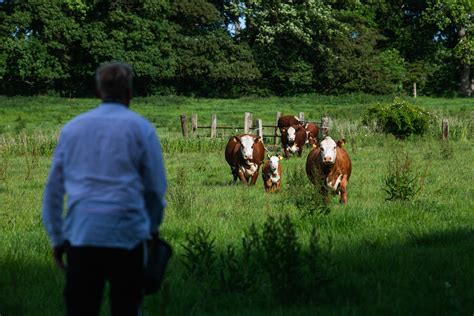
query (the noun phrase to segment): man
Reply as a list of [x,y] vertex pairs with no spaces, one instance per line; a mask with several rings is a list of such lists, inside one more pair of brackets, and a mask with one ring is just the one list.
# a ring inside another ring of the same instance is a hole
[[[105,281],[110,283],[111,315],[138,315],[143,294],[144,259],[146,255],[145,242],[158,234],[157,229],[162,220],[165,203],[166,180],[160,145],[153,126],[146,120],[128,108],[132,95],[132,68],[126,64],[112,63],[100,67],[96,73],[96,87],[102,102],[97,108],[78,116],[64,126],[60,135],[44,194],[42,214],[45,227],[52,241],[54,260],[57,266],[66,270],[65,301],[68,315],[99,315]],[[63,220],[63,203],[67,196],[67,214]],[[67,255],[67,266],[63,262],[63,251]]]

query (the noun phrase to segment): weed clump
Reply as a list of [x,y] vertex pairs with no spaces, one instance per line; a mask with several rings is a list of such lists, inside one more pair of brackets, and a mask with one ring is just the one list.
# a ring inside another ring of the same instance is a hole
[[423,180],[426,175],[426,170],[424,175],[419,172],[417,172],[413,166],[412,160],[408,154],[400,154],[392,156],[394,157],[388,162],[388,173],[383,181],[385,185],[384,190],[387,194],[386,200],[390,201],[399,200],[406,200],[404,201],[412,200],[421,190]]
[[187,237],[184,246],[185,252],[183,260],[185,271],[185,279],[192,277],[199,282],[199,288],[217,293],[239,293],[243,295],[249,293],[266,299],[269,294],[277,302],[288,304],[292,302],[309,302],[316,299],[315,293],[319,293],[324,283],[331,279],[324,273],[328,260],[322,253],[319,237],[314,226],[306,248],[298,237],[296,227],[288,215],[276,218],[269,216],[261,228],[253,224],[244,233],[241,247],[227,246],[221,254],[217,257],[214,242],[209,233],[200,228],[192,235]]
[[304,169],[300,168],[296,168],[288,173],[287,183],[288,183],[286,191],[287,193],[287,199],[285,199],[296,206],[296,207],[301,213],[303,217],[310,217],[314,215],[326,215],[330,213],[329,205],[321,192],[323,183],[319,181],[315,186],[308,180]]
[[368,108],[363,115],[362,120],[363,124],[367,126],[371,126],[380,131],[391,134],[400,139],[406,138],[411,135],[422,135],[428,131],[429,125],[432,118],[431,114],[428,112],[396,97],[390,105],[383,105],[379,104]]

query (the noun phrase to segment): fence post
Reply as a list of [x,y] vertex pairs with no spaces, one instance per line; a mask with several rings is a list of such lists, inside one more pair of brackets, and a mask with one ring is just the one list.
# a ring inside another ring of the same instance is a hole
[[299,121],[303,123],[305,122],[305,119],[304,112],[300,112],[299,115]]
[[245,112],[244,117],[244,133],[247,134],[251,130],[252,126],[252,114],[249,112]]
[[186,120],[186,115],[182,114],[181,116],[180,114],[180,118],[182,133],[183,137],[187,137],[188,136],[188,132]]
[[212,114],[211,119],[211,138],[215,138],[217,135],[217,116],[216,114]]
[[417,87],[415,82],[413,85],[413,95],[415,99],[417,96]]
[[443,119],[442,122],[442,138],[444,141],[448,140],[449,136],[449,126],[448,119]]
[[263,141],[263,134],[264,136],[263,129],[263,124],[261,119],[259,119],[258,118],[256,127],[257,129],[257,135],[262,138]]
[[277,138],[278,134],[277,133],[278,127],[278,123],[279,119],[281,116],[281,112],[277,112],[276,115],[275,127],[274,132],[274,145],[278,144],[277,143]]
[[320,139],[322,139],[327,136],[328,136],[329,132],[329,118],[328,116],[324,116],[323,118],[322,116],[320,127]]
[[191,120],[192,128],[192,135],[195,136],[196,136],[198,127],[198,117],[196,113],[192,114]]

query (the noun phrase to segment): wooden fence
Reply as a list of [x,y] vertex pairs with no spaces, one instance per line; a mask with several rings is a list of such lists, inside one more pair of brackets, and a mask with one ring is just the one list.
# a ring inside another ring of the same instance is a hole
[[[264,124],[262,120],[258,119],[254,122],[252,113],[248,112],[244,112],[243,127],[239,126],[219,125],[217,123],[217,115],[212,113],[210,125],[199,126],[198,121],[198,114],[193,113],[191,117],[191,136],[198,136],[198,129],[210,129],[210,138],[217,138],[217,130],[229,130],[236,131],[241,130],[245,133],[254,133],[260,137],[273,139],[273,142],[276,146],[279,136],[277,122],[281,116],[281,112],[276,112],[275,123],[273,124]],[[183,137],[189,137],[190,133],[188,131],[188,121],[186,115],[182,114],[180,118],[181,129]],[[316,123],[320,126],[320,133],[323,135],[327,135],[329,131],[329,117],[322,117],[321,122]],[[311,121],[305,121],[304,112],[299,112],[299,121],[306,123]],[[264,134],[269,128],[272,134]]]
[[[279,137],[277,122],[281,116],[281,112],[277,112],[276,115],[274,124],[263,124],[262,119],[257,119],[254,126],[253,115],[249,112],[244,112],[244,118],[243,127],[237,126],[228,126],[224,125],[218,126],[217,121],[217,115],[212,113],[210,125],[200,126],[198,124],[198,114],[193,113],[191,117],[191,136],[198,136],[198,129],[210,129],[210,138],[217,138],[217,129],[227,130],[231,130],[235,132],[239,130],[243,130],[243,133],[254,133],[263,138],[273,138],[273,144],[277,144]],[[312,122],[318,124],[320,129],[320,139],[329,134],[329,117],[327,116],[322,117],[320,122]],[[441,136],[443,140],[449,140],[449,124],[447,119],[442,119]],[[189,135],[186,115],[183,113],[180,117],[181,128],[183,137],[188,137]],[[299,112],[299,120],[306,123],[311,121],[305,121],[304,112]],[[269,128],[273,134],[264,134],[264,128]]]

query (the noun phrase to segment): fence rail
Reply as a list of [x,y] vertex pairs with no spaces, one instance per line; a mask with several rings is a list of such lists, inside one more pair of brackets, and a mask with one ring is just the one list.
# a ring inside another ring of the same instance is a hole
[[[214,138],[218,136],[217,130],[243,130],[244,133],[249,133],[254,132],[259,136],[263,138],[273,138],[273,144],[276,145],[280,137],[277,122],[281,116],[281,112],[277,112],[275,118],[275,124],[263,124],[262,119],[253,120],[253,114],[249,112],[245,112],[244,115],[243,126],[218,125],[217,114],[211,114],[211,124],[209,125],[199,126],[198,121],[198,116],[195,112],[191,116],[191,136],[198,136],[198,130],[206,129],[210,130],[209,137]],[[187,118],[185,114],[181,114],[180,119],[181,129],[183,137],[188,137],[189,135],[187,123]],[[316,123],[323,127],[324,135],[327,135],[329,128],[329,117],[323,117],[320,122]],[[301,122],[310,122],[305,120],[304,112],[299,112],[299,118]],[[271,129],[272,134],[264,133],[264,129]]]

